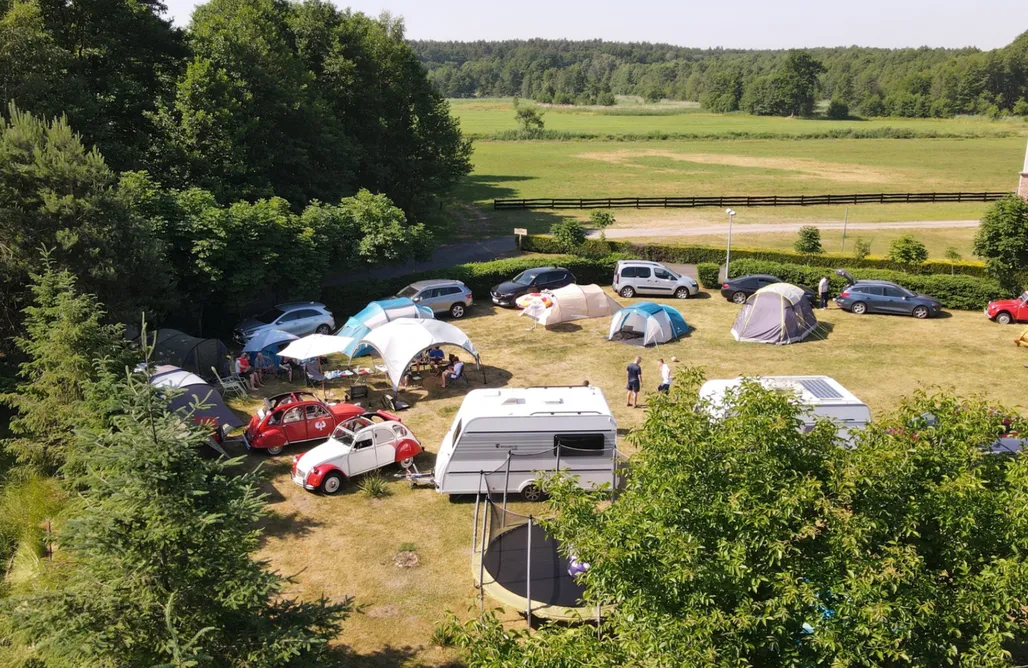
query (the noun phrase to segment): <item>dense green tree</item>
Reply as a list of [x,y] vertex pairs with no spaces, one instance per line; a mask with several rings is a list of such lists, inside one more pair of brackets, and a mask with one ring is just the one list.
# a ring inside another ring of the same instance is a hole
[[916,265],[924,263],[928,258],[928,251],[926,246],[911,234],[906,234],[899,237],[891,242],[888,257],[894,261],[904,264]]
[[1002,425],[1003,413],[979,401],[919,394],[859,436],[852,449],[840,447],[834,424],[826,418],[807,430],[791,397],[750,382],[728,397],[728,406],[716,411],[698,400],[699,374],[678,373],[670,396],[652,396],[644,425],[631,439],[638,447],[624,487],[611,504],[605,492],[586,492],[568,477],[547,482],[554,514],[547,530],[590,568],[582,577],[588,606],[608,605],[600,628],[549,625],[532,634],[510,630],[491,616],[446,629],[473,666],[714,665],[718,666],[907,665],[1002,665],[1010,660],[1003,644],[1027,639],[1023,607],[1028,598],[1028,526],[1017,511],[1028,499],[1028,459],[987,453]]
[[282,579],[254,557],[262,534],[256,527],[265,505],[257,473],[239,470],[240,461],[200,456],[209,434],[187,417],[167,410],[168,391],[151,385],[148,377],[133,373],[122,380],[114,392],[121,409],[111,428],[86,433],[80,499],[70,510],[58,536],[61,548],[52,567],[54,578],[45,578],[9,604],[14,618],[15,640],[31,647],[46,666],[63,667],[183,665],[186,658],[201,659],[201,665],[231,667],[313,665],[350,607],[350,602],[303,602],[282,597]]
[[833,98],[830,102],[825,114],[829,119],[838,120],[846,120],[849,116],[849,107],[841,98]]
[[1025,287],[1028,274],[1028,202],[1014,195],[1010,195],[992,205],[981,220],[975,236],[973,250],[976,255],[984,259],[991,274],[997,278],[1006,289],[1019,292]]
[[528,134],[541,132],[544,128],[544,122],[542,118],[542,113],[534,106],[521,104],[518,98],[514,98],[515,118],[522,132]]
[[586,233],[585,229],[577,219],[569,218],[557,222],[551,225],[550,232],[559,251],[563,253],[575,253],[579,251],[586,238]]
[[811,226],[802,226],[797,233],[797,238],[794,244],[795,251],[802,253],[817,254],[824,252],[821,239],[820,231],[817,227]]

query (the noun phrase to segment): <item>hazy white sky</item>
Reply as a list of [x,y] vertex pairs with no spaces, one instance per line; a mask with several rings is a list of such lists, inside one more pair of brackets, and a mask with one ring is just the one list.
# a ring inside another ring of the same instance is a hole
[[[857,3],[834,0],[581,0],[520,0],[501,2],[490,0],[334,0],[336,4],[377,16],[384,8],[405,18],[408,38],[473,41],[538,37],[580,39],[600,38],[611,41],[647,41],[699,47],[773,48],[853,45],[885,47],[917,46],[998,48],[1028,29],[1028,3],[1024,0],[867,0]],[[176,24],[186,25],[197,0],[166,0]]]

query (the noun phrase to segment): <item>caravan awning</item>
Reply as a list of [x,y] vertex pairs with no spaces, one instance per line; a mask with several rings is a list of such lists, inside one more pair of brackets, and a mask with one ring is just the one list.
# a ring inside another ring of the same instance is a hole
[[424,351],[435,346],[450,345],[460,347],[475,358],[476,364],[480,362],[478,351],[466,334],[454,325],[438,320],[425,320],[399,319],[376,328],[363,338],[362,343],[367,344],[374,348],[384,360],[393,390],[397,389],[404,373],[412,361]]

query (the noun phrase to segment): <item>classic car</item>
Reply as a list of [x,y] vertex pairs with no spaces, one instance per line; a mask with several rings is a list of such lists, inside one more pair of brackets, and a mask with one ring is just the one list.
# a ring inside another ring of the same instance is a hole
[[330,439],[311,450],[293,458],[292,477],[294,483],[312,491],[318,490],[327,495],[335,494],[342,488],[344,481],[357,475],[393,464],[408,468],[413,464],[414,457],[423,451],[421,444],[410,431],[396,416],[381,411],[362,415],[342,422],[335,428]]
[[1028,292],[1024,292],[1016,299],[997,300],[989,302],[985,310],[985,314],[989,319],[1001,324],[1008,324],[1019,321],[1028,321]]
[[264,406],[253,415],[243,435],[243,442],[247,449],[263,449],[270,455],[280,454],[286,446],[297,443],[328,438],[339,423],[365,413],[367,409],[361,406],[339,402],[327,403],[310,392],[293,391],[265,399]]

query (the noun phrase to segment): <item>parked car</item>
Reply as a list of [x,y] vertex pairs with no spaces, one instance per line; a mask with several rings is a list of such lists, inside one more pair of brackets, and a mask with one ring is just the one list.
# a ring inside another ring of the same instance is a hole
[[412,466],[415,457],[423,451],[421,444],[410,431],[395,415],[379,411],[348,419],[336,426],[331,437],[324,443],[305,453],[296,456],[293,461],[292,476],[294,483],[310,491],[318,490],[327,495],[335,494],[342,488],[344,481],[364,473],[396,463],[405,468]]
[[[768,285],[784,282],[773,275],[761,274],[753,274],[729,279],[723,283],[720,292],[725,299],[738,304],[743,304],[753,294],[758,290]],[[816,294],[811,290],[800,285],[805,295],[811,304],[815,304]]]
[[1015,299],[999,300],[990,302],[985,310],[985,315],[991,320],[1004,325],[1019,321],[1028,321],[1028,290]]
[[642,260],[621,260],[616,263],[613,279],[614,290],[622,297],[630,298],[638,294],[651,294],[673,296],[682,300],[698,293],[699,287],[696,281],[690,277],[680,275],[658,262]]
[[326,403],[310,392],[296,391],[277,395],[265,400],[264,405],[252,417],[243,435],[244,446],[248,449],[261,449],[272,455],[280,454],[286,446],[308,441],[324,439],[331,435],[336,426],[342,422],[365,413],[366,409],[360,406],[346,403]]
[[846,278],[849,284],[834,301],[843,309],[859,315],[867,313],[897,314],[908,315],[921,319],[939,315],[942,310],[941,303],[929,296],[916,294],[892,282],[877,280],[865,280],[855,281],[849,274],[842,270],[836,270],[837,274]]
[[336,327],[333,315],[323,303],[309,301],[307,302],[291,302],[278,305],[258,315],[237,324],[234,330],[234,338],[239,342],[244,344],[259,332],[268,329],[277,329],[299,336],[305,336],[314,332],[328,334]]
[[473,298],[471,290],[461,281],[444,279],[418,281],[407,286],[397,293],[397,297],[409,298],[414,302],[432,309],[434,313],[447,313],[452,317],[457,319],[462,318],[473,304]]
[[531,292],[538,292],[544,289],[553,290],[576,282],[575,276],[565,268],[559,267],[541,267],[526,270],[510,280],[499,284],[490,289],[490,295],[493,303],[502,306],[512,306],[518,297]]

